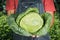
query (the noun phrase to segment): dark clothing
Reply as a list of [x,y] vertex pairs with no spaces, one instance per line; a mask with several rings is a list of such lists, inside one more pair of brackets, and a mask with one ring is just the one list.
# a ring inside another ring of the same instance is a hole
[[20,13],[26,11],[27,8],[32,7],[37,7],[39,9],[40,13],[43,13],[44,11],[44,7],[42,1],[43,0],[36,0],[38,1],[34,0],[30,1],[32,0],[24,0],[26,1],[22,0],[23,1],[19,0],[18,2],[18,6],[16,10],[18,10],[15,12]]
[[[41,0],[39,2],[38,0],[36,1],[37,0],[31,1],[23,1],[19,0],[18,6],[16,12],[16,13],[20,13],[26,11],[27,8],[32,7],[37,7],[41,14],[42,13],[44,12],[44,7]],[[50,40],[50,38],[48,34],[47,35],[36,38],[35,36],[35,38],[29,37],[18,35],[14,33],[13,36],[13,40]]]
[[[56,11],[54,4],[54,0],[42,0],[44,6],[44,10],[47,11],[53,12]],[[18,0],[6,0],[6,9],[7,11],[16,9],[18,4]],[[31,1],[32,1],[33,0],[31,0]],[[15,5],[14,6],[14,4],[15,4]]]
[[45,36],[37,37],[39,38],[34,37],[36,38],[29,37],[18,35],[14,33],[13,34],[13,40],[50,40],[49,34],[46,34]]

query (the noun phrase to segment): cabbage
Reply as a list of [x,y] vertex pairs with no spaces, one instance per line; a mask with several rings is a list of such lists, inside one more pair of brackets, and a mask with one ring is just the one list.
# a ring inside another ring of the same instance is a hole
[[32,12],[28,14],[21,19],[20,23],[20,27],[24,29],[29,32],[33,33],[40,29],[41,28],[43,24],[43,20],[39,14]]
[[48,33],[50,28],[50,24],[52,17],[49,13],[39,14],[39,10],[36,8],[28,8],[25,12],[21,13],[16,17],[13,17],[17,15],[13,15],[15,14],[9,16],[7,19],[7,21],[10,27],[13,31],[14,32],[17,34],[25,36],[29,36],[36,35],[42,36]]

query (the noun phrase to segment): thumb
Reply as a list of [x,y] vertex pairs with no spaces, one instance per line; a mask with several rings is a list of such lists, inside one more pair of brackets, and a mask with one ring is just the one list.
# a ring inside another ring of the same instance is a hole
[[33,39],[35,36],[36,35],[32,35]]

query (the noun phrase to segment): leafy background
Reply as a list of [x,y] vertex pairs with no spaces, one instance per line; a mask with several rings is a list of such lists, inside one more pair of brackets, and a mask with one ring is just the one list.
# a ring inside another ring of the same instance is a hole
[[[5,6],[6,0],[0,0],[0,40],[12,40],[12,31],[9,27],[6,21],[7,19],[6,18],[8,17],[5,10]],[[54,14],[55,19],[54,24],[50,30],[50,33],[49,31],[51,39],[52,40],[60,40],[60,16],[59,18],[60,14],[60,0],[54,0],[55,5],[56,9],[55,16]]]

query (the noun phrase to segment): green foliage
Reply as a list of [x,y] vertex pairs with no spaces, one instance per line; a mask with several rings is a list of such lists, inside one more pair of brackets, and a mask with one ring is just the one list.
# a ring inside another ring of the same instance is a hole
[[4,15],[1,11],[0,13],[0,40],[4,40],[11,39],[11,31],[8,25],[7,21],[6,17],[7,19],[7,15]]
[[51,29],[50,32],[51,40],[60,40],[60,16],[59,18],[60,14],[56,12],[55,15],[55,20],[54,24]]

